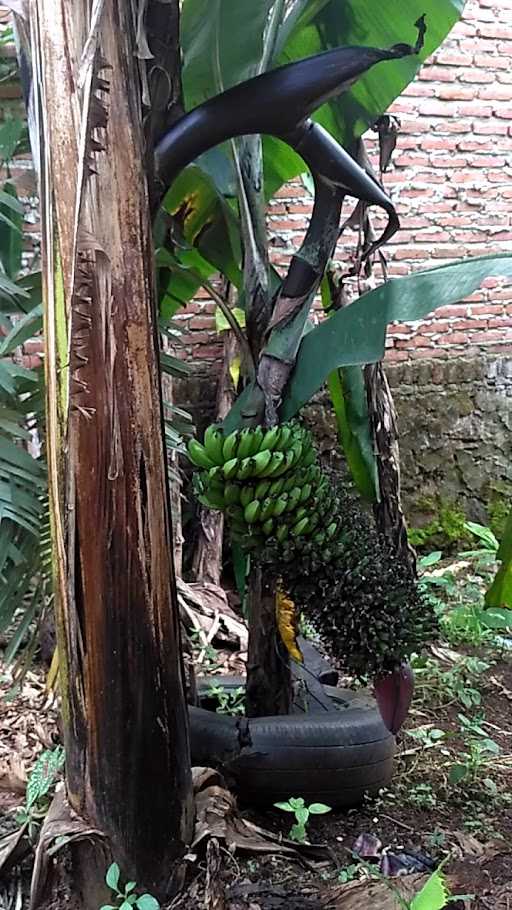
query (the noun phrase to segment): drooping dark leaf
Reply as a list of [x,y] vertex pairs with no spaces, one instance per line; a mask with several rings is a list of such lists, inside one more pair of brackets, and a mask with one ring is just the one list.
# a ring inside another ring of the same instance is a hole
[[388,4],[374,0],[311,0],[305,3],[291,30],[285,23],[278,61],[282,63],[316,54],[327,49],[344,45],[388,47],[403,42],[414,44],[416,38],[414,24],[424,13],[427,26],[424,46],[418,57],[409,57],[372,69],[360,78],[341,99],[334,99],[315,116],[333,135],[347,147],[383,114],[413,78],[422,62],[439,46],[462,13],[465,0],[389,0]]

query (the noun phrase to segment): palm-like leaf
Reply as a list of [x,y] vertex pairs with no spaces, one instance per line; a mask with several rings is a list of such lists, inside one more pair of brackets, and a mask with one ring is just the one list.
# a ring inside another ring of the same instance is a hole
[[[22,444],[29,436],[27,424],[29,401],[35,401],[34,393],[38,385],[37,371],[26,370],[9,360],[9,345],[0,362],[0,384],[2,375],[10,379],[10,383],[2,383],[0,389],[0,633],[15,624],[6,655],[9,660],[13,658],[44,603],[49,584],[49,574],[41,559],[43,549],[42,534],[47,522],[46,487],[46,474],[43,460],[32,457]],[[31,415],[32,419],[41,423],[43,417],[41,413]]]

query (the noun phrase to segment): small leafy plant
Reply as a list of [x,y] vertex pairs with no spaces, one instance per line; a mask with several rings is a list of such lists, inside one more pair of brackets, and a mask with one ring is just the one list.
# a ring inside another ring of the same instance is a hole
[[200,629],[195,629],[189,632],[189,637],[195,662],[207,674],[215,673],[219,669],[221,665],[218,654],[215,648],[212,644],[205,644],[203,634]]
[[420,783],[415,785],[411,785],[408,789],[408,798],[410,803],[419,808],[424,809],[434,809],[437,805],[437,799],[433,787],[427,783]]
[[303,797],[292,798],[291,796],[288,801],[275,803],[274,806],[283,811],[293,813],[295,817],[295,822],[292,826],[289,833],[289,838],[299,843],[305,843],[307,838],[307,833],[306,829],[311,815],[316,815],[325,814],[332,811],[331,807],[321,803],[313,803],[306,807]]
[[437,660],[421,656],[413,660],[412,664],[416,678],[416,694],[423,698],[429,705],[435,704],[441,706],[458,701],[466,709],[480,706],[482,700],[481,693],[477,686],[477,679],[491,668],[491,663],[472,656],[460,655],[456,663],[448,669]]
[[463,715],[459,715],[460,729],[464,737],[465,750],[460,753],[460,760],[453,764],[450,770],[449,777],[450,783],[457,785],[474,786],[481,782],[487,792],[492,796],[497,796],[497,787],[494,781],[486,775],[486,771],[493,761],[500,753],[500,747],[496,742],[487,736],[486,732],[478,721],[470,720]]
[[38,757],[30,774],[27,785],[25,805],[17,812],[16,819],[19,825],[28,824],[28,833],[31,840],[35,839],[38,829],[48,810],[55,785],[58,779],[65,760],[64,750],[60,745],[53,749],[44,750]]
[[476,537],[480,545],[478,548],[460,553],[461,557],[476,558],[478,562],[482,567],[492,565],[496,560],[499,547],[499,542],[493,532],[488,528],[479,524],[467,521],[464,526],[467,531],[473,536]]
[[352,863],[341,869],[338,873],[337,879],[340,884],[345,884],[355,880],[358,876],[360,872],[362,867],[360,863]]
[[446,731],[427,725],[422,726],[412,730],[407,730],[407,735],[421,743],[423,748],[428,749],[439,747],[447,735]]
[[243,715],[246,707],[244,703],[245,693],[243,686],[230,691],[220,684],[211,683],[207,693],[209,698],[215,699],[218,704],[216,709],[216,713],[225,714],[234,716]]
[[118,864],[113,862],[107,870],[105,878],[106,883],[114,894],[115,903],[104,905],[99,910],[130,910],[134,907],[140,910],[159,910],[160,906],[159,902],[151,895],[147,893],[138,896],[135,892],[137,886],[137,882],[131,881],[127,882],[122,890],[120,882],[120,870]]

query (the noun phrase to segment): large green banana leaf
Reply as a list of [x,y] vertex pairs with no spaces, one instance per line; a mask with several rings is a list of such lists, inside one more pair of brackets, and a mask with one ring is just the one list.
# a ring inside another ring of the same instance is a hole
[[455,303],[477,290],[485,278],[492,276],[512,276],[512,255],[490,255],[445,265],[429,270],[416,272],[406,277],[392,279],[364,295],[323,322],[304,337],[282,406],[282,418],[287,419],[300,410],[322,386],[330,372],[342,366],[375,362],[384,358],[386,329],[391,322],[415,321],[423,318],[438,307]]
[[[338,438],[357,489],[366,500],[373,502],[379,499],[379,489],[378,470],[373,435],[370,425],[366,389],[362,366],[350,366],[334,370],[327,378],[327,384],[336,420]],[[332,307],[331,287],[329,282],[325,276],[321,286],[322,303],[325,310],[330,311]]]
[[186,109],[190,110],[210,97],[251,77],[258,66],[262,57],[265,26],[269,12],[276,0],[203,0],[183,0],[181,26],[181,44],[183,56],[182,78]]
[[512,608],[512,510],[511,510],[497,555],[497,559],[502,563],[486,595],[485,601],[487,607],[494,608]]
[[[512,277],[512,256],[504,254],[485,256],[445,265],[391,280],[358,298],[355,302],[340,310],[307,333],[302,340],[295,366],[284,395],[280,415],[283,421],[298,413],[322,386],[332,372],[342,367],[378,362],[384,357],[387,326],[393,322],[415,321],[424,318],[438,307],[451,304],[463,299],[478,289],[485,278],[493,276]],[[227,432],[240,425],[244,409],[251,396],[252,389],[249,385],[237,401],[224,423]]]
[[301,12],[283,26],[280,52],[275,62],[282,63],[320,53],[325,50],[342,45],[361,45],[386,47],[399,43],[414,44],[416,39],[415,21],[425,13],[427,28],[424,47],[419,55],[375,66],[362,76],[350,90],[321,109],[315,117],[344,145],[351,145],[389,106],[412,80],[422,62],[440,45],[462,13],[466,0],[340,0],[311,0],[303,3]]
[[[427,34],[423,51],[416,57],[379,64],[357,81],[350,91],[322,108],[315,117],[344,145],[349,146],[387,109],[414,77],[420,64],[439,46],[460,16],[465,0],[363,0],[296,0],[278,32],[277,51],[272,66],[309,56],[339,45],[367,45],[385,47],[397,43],[415,43],[416,37],[415,22],[422,14],[426,14]],[[268,14],[278,0],[190,0],[184,0],[181,35],[184,58],[183,79],[186,107],[190,109],[218,92],[251,76],[259,65],[263,52],[263,33]],[[305,170],[300,158],[283,144],[272,139],[264,139],[264,163],[266,192],[269,197],[280,185]],[[207,170],[216,179],[225,181],[226,163],[207,157]]]

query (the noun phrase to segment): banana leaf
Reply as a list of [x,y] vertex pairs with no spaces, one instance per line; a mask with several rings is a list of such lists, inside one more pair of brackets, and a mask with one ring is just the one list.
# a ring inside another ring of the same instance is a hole
[[282,420],[288,419],[299,411],[321,387],[331,372],[340,367],[376,362],[384,358],[386,330],[389,323],[420,320],[438,307],[455,303],[476,291],[485,278],[492,276],[512,277],[512,256],[504,254],[485,256],[417,272],[405,277],[392,279],[379,287],[363,295],[350,305],[341,309],[307,334],[302,341],[293,373],[286,390],[281,410]]
[[[330,373],[339,368],[376,362],[384,358],[387,326],[393,322],[416,321],[425,317],[438,307],[455,303],[477,290],[485,278],[493,276],[512,277],[512,256],[504,254],[485,256],[417,272],[402,278],[396,278],[365,294],[308,332],[303,338],[293,372],[284,394],[279,418],[286,421],[298,413],[323,385]],[[254,393],[253,385],[249,384],[236,402],[224,422],[225,432],[230,432],[242,423],[244,413]]]
[[493,582],[486,594],[485,601],[487,608],[512,608],[512,510],[511,510],[500,546],[497,553],[497,558],[501,563]]
[[[323,107],[314,117],[339,141],[348,148],[381,115],[412,80],[422,62],[439,46],[462,13],[465,0],[392,0],[385,4],[378,0],[296,0],[279,30],[272,67],[316,54],[342,45],[387,47],[397,43],[415,42],[414,23],[422,14],[426,14],[427,32],[424,50],[416,57],[385,64],[362,76],[349,91]],[[260,64],[263,53],[263,34],[269,11],[275,4],[270,0],[261,0],[256,4],[251,0],[184,0],[182,17],[181,38],[184,55],[183,83],[187,111],[227,87],[248,79]],[[299,156],[282,143],[267,137],[263,141],[264,157],[265,192],[268,199],[283,183],[304,172],[304,164]],[[205,167],[218,183],[226,185],[226,172],[232,173],[229,151],[225,149],[223,163],[209,159]]]
[[[373,437],[370,426],[366,390],[362,368],[359,365],[333,371],[327,378],[327,384],[336,420],[338,437],[354,482],[360,494],[368,501],[375,502],[379,497],[378,469]],[[329,282],[324,276],[321,287],[322,302],[324,309],[329,310],[331,303],[331,296]]]
[[204,278],[218,270],[236,286],[240,286],[241,280],[240,266],[242,253],[241,248],[239,220],[229,204],[217,189],[211,177],[195,164],[182,171],[164,198],[163,207],[166,212],[174,217],[174,232],[181,232],[175,238],[175,262],[173,267],[169,256],[165,262],[174,277],[174,282],[170,282],[167,293],[184,303],[196,293],[199,286],[189,269],[192,269]]
[[378,0],[310,0],[301,4],[295,4],[295,11],[284,24],[278,42],[275,63],[281,64],[343,45],[388,47],[398,43],[414,43],[416,37],[414,24],[424,13],[427,27],[424,46],[418,55],[373,68],[366,73],[340,98],[335,98],[317,112],[314,118],[320,122],[345,146],[350,146],[355,138],[359,138],[414,78],[420,66],[443,41],[462,13],[466,0],[389,0],[385,4]]
[[184,0],[181,19],[181,42],[184,62],[182,76],[186,110],[191,109],[219,92],[251,77],[260,63],[263,52],[264,31],[270,9],[274,4],[274,0],[190,0]]

